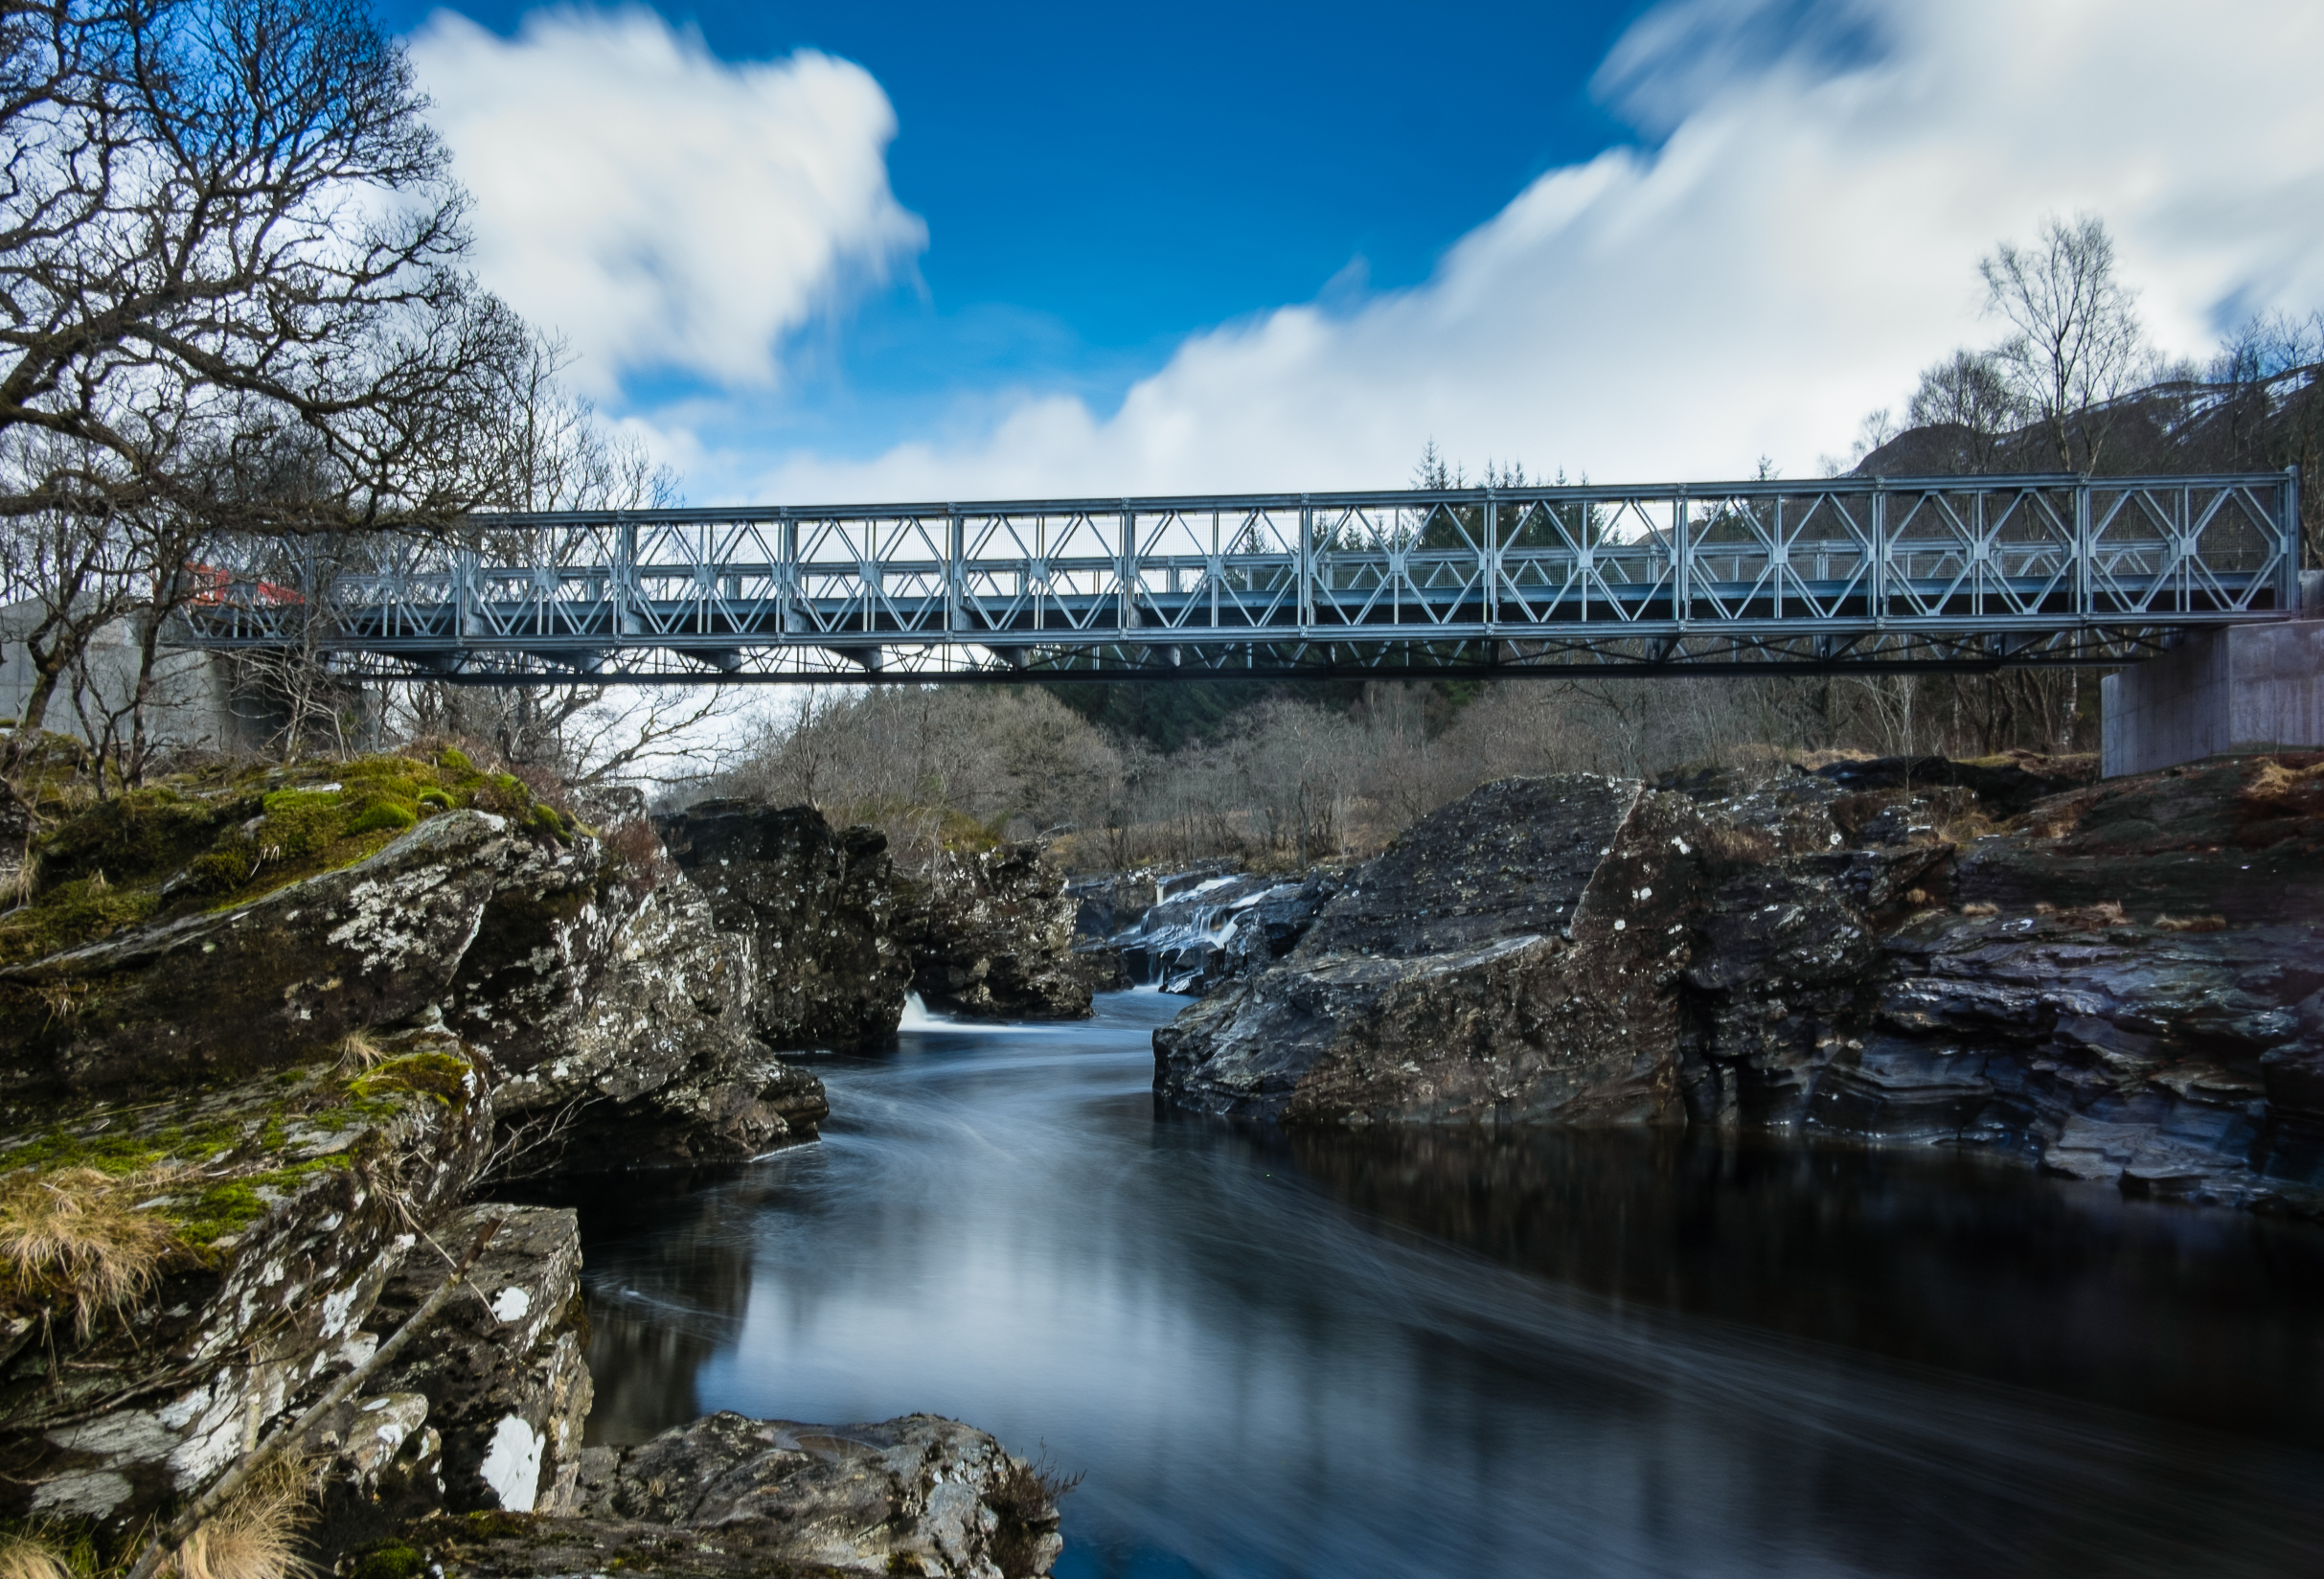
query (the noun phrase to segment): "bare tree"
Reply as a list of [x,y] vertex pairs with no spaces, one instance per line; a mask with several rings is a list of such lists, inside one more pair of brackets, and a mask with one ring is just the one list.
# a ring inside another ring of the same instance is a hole
[[2135,295],[2117,279],[2113,241],[2097,217],[2080,214],[2068,221],[2052,217],[2042,222],[2039,246],[2022,249],[2005,240],[1978,265],[1988,290],[1988,310],[2005,318],[2015,333],[1992,354],[2017,404],[2044,429],[2062,470],[2095,472],[2103,461],[2113,418],[2110,404],[2138,387],[2153,362],[2135,308]]
[[96,630],[133,610],[141,621],[139,695],[149,689],[163,616],[190,591],[189,567],[219,534],[335,531],[393,520],[443,521],[474,502],[492,469],[495,393],[527,342],[521,324],[463,271],[465,206],[399,47],[379,34],[359,0],[53,0],[0,8],[0,523],[11,592],[41,604],[36,686],[19,727],[28,739]]
[[1956,470],[1973,473],[1992,470],[2000,447],[2020,418],[2020,407],[2008,374],[1994,355],[1962,348],[1923,371],[1907,409],[1907,421],[1914,428],[1943,427],[1956,446]]
[[57,0],[10,13],[41,18],[10,40],[11,95],[0,110],[0,149],[11,181],[0,198],[0,434],[29,426],[67,439],[52,466],[7,478],[0,508],[13,513],[94,499],[228,503],[207,485],[213,467],[280,446],[281,430],[295,425],[319,446],[335,487],[308,498],[247,498],[252,525],[338,525],[399,509],[449,512],[467,504],[490,368],[521,346],[521,325],[463,272],[465,197],[450,179],[445,152],[422,120],[406,58],[353,0]]

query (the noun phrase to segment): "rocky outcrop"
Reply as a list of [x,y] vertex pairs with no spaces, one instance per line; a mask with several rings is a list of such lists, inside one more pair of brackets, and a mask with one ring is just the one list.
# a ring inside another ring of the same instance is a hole
[[740,800],[707,800],[655,822],[676,865],[707,898],[715,927],[741,941],[753,1027],[773,1049],[854,1048],[893,1035],[900,1017],[912,965],[894,934],[894,883],[884,835],[862,826],[835,833],[813,807],[774,808]]
[[[609,1167],[755,1154],[813,1133],[826,1109],[818,1082],[779,1063],[753,1031],[756,984],[745,945],[713,928],[709,904],[681,883],[641,892],[594,836],[468,807],[428,814],[370,856],[282,886],[248,903],[124,928],[97,941],[0,969],[0,1086],[33,1101],[160,1091],[335,1057],[348,1037],[374,1039],[407,1028],[445,1030],[477,1059],[501,1124],[555,1128],[577,1162]],[[117,869],[116,893],[131,879],[167,898],[202,858],[190,850],[145,873]],[[269,794],[326,803],[349,792],[333,782],[310,790],[294,780]]]
[[366,1356],[377,1340],[361,1328],[420,1222],[470,1187],[490,1139],[490,1099],[472,1058],[450,1037],[418,1035],[390,1041],[383,1061],[361,1075],[315,1064],[167,1098],[12,1109],[0,1142],[0,1172],[11,1189],[71,1193],[93,1211],[109,1199],[154,1214],[174,1239],[154,1284],[123,1304],[87,1303],[87,1290],[11,1279],[0,1358],[0,1516],[73,1519],[117,1534],[156,1506],[204,1484],[242,1452],[251,1431]]
[[567,1512],[574,1506],[582,1430],[593,1398],[584,1356],[587,1329],[581,1306],[580,1227],[572,1211],[490,1203],[468,1206],[430,1230],[432,1243],[416,1246],[383,1289],[365,1325],[382,1339],[409,1319],[464,1252],[490,1227],[492,1235],[465,1281],[471,1293],[449,1303],[435,1319],[426,1343],[407,1352],[366,1389],[376,1397],[416,1396],[425,1401],[424,1419],[437,1437],[440,1487],[431,1503],[455,1511]]
[[[781,817],[755,858],[718,836],[754,818],[696,819],[686,854],[716,868],[706,884],[663,877],[632,840],[610,847],[507,775],[485,774],[449,750],[437,758],[225,772],[116,798],[35,841],[36,898],[0,922],[0,1215],[16,1230],[64,1212],[109,1247],[61,1261],[13,1255],[0,1270],[0,1517],[92,1540],[103,1562],[125,1562],[147,1524],[293,1424],[323,1503],[311,1539],[322,1563],[354,1562],[420,1516],[570,1517],[582,1503],[581,1430],[592,1398],[573,1213],[504,1204],[460,1205],[503,1173],[743,1157],[812,1133],[826,1111],[820,1083],[775,1059],[761,1031],[893,1024],[903,967],[885,927],[889,874],[877,836]],[[963,1427],[904,1422],[862,1452],[895,1458],[882,1551],[930,1573],[992,1573],[997,1553],[1054,1557],[1055,1502],[1027,1493],[996,1445]],[[839,1453],[827,1475],[777,1473],[775,1447],[752,1505],[795,1545],[817,1518],[864,1515],[874,1463]],[[326,1414],[301,1419],[333,1384],[363,1371],[481,1240],[482,1253],[420,1337]],[[617,1522],[641,1531],[664,1513],[625,1508]]]
[[1283,963],[1208,997],[1156,1033],[1157,1086],[1177,1103],[1205,1111],[1290,1122],[1684,1122],[1675,1062],[1655,1050],[1675,1038],[1688,918],[1706,879],[1705,824],[1683,798],[1652,794],[1640,783],[1574,776],[1492,784],[1415,827],[1332,902]]
[[591,1158],[676,1162],[750,1156],[814,1134],[828,1109],[819,1080],[775,1058],[756,1034],[751,951],[745,940],[712,926],[710,900],[692,883],[672,880],[639,897],[616,887],[588,908],[562,915],[546,905],[492,918],[490,964],[464,973],[463,982],[505,1020],[523,1013],[530,1021],[495,1039],[498,1110],[510,1123],[559,1124],[561,1154],[570,1166]]
[[2042,765],[1864,765],[1749,786],[1700,778],[1661,790],[1606,780],[1519,781],[1490,787],[1417,826],[1341,896],[1286,961],[1194,1008],[1156,1034],[1157,1088],[1189,1108],[1306,1124],[1404,1122],[1680,1123],[1989,1148],[2137,1193],[2312,1213],[2324,1206],[2324,756],[2282,756],[2215,763],[2104,784]]
[[1038,842],[1021,840],[970,855],[946,854],[926,881],[904,884],[896,933],[912,961],[911,987],[936,1012],[972,1018],[1056,1019],[1086,1017],[1091,1011],[1090,974],[1075,961],[1076,900]]

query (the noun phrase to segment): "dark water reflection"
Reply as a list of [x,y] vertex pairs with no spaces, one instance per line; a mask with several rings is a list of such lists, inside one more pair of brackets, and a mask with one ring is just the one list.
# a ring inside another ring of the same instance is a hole
[[1153,1111],[1146,1033],[1178,1002],[1123,994],[1090,1026],[907,1034],[892,1055],[824,1064],[837,1119],[825,1141],[720,1179],[627,1178],[583,1194],[599,1440],[635,1440],[709,1408],[836,1421],[926,1409],[961,1416],[1089,1475],[1068,1505],[1066,1575],[2027,1574],[2314,1574],[2324,1559],[2324,1233],[2252,1218],[2141,1204],[1968,1159],[1687,1142],[1676,1135],[1275,1136]]

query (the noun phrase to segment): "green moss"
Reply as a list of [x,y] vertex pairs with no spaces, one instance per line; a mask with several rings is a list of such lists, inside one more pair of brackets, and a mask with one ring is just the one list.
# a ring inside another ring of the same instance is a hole
[[244,1145],[248,1133],[246,1124],[228,1120],[209,1120],[189,1124],[171,1124],[142,1133],[104,1131],[92,1134],[75,1134],[58,1126],[37,1139],[0,1152],[0,1173],[32,1167],[45,1171],[84,1166],[119,1176],[170,1164],[194,1165],[208,1163]]
[[19,909],[0,923],[0,964],[17,963],[95,942],[118,930],[146,921],[159,908],[160,899],[157,888],[124,890],[94,876],[60,885],[35,904]]
[[389,1540],[366,1548],[353,1557],[347,1571],[350,1579],[414,1579],[426,1568],[426,1559],[421,1551],[399,1540]]
[[189,1245],[203,1246],[241,1230],[264,1217],[268,1204],[249,1179],[235,1179],[216,1184],[189,1199],[168,1202],[159,1210],[176,1225],[181,1236]]
[[[93,792],[73,778],[80,754],[47,779],[32,773],[24,787],[42,815],[59,824],[35,843],[40,887],[34,901],[0,920],[0,966],[83,946],[134,925],[242,905],[301,880],[364,860],[415,824],[424,810],[445,811],[469,807],[500,814],[538,837],[570,839],[576,826],[568,816],[537,802],[522,781],[510,774],[484,775],[460,752],[445,749],[431,763],[391,754],[291,768],[210,769],[93,803]],[[62,1012],[43,1002],[28,1012]]]
[[57,884],[102,872],[115,884],[133,885],[162,870],[174,868],[215,837],[220,818],[220,809],[185,799],[167,786],[131,790],[98,804],[35,843],[44,880]]
[[414,826],[418,819],[416,805],[383,797],[374,801],[354,818],[348,831],[353,835],[384,830],[399,831]]
[[453,1105],[466,1100],[470,1066],[467,1061],[447,1053],[422,1052],[386,1061],[350,1082],[350,1092],[359,1097],[376,1098],[386,1092],[406,1091],[424,1094],[444,1104]]

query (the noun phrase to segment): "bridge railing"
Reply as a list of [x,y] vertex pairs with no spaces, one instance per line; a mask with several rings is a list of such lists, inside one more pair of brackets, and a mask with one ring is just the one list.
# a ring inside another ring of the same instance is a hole
[[2014,655],[2084,660],[2138,630],[2268,617],[2297,607],[2298,477],[2290,471],[2216,476],[1927,478],[807,508],[747,508],[470,517],[451,532],[241,543],[184,620],[187,640],[219,649],[311,642],[393,672],[639,671],[672,674],[783,673],[785,655],[835,654],[867,669],[894,654],[940,652],[971,669],[1173,664],[1207,648],[1453,645],[1488,663],[1529,661],[1526,648],[1607,653],[1609,642],[1766,643],[1810,636],[1873,649],[1967,652],[1984,637],[2014,636]]

